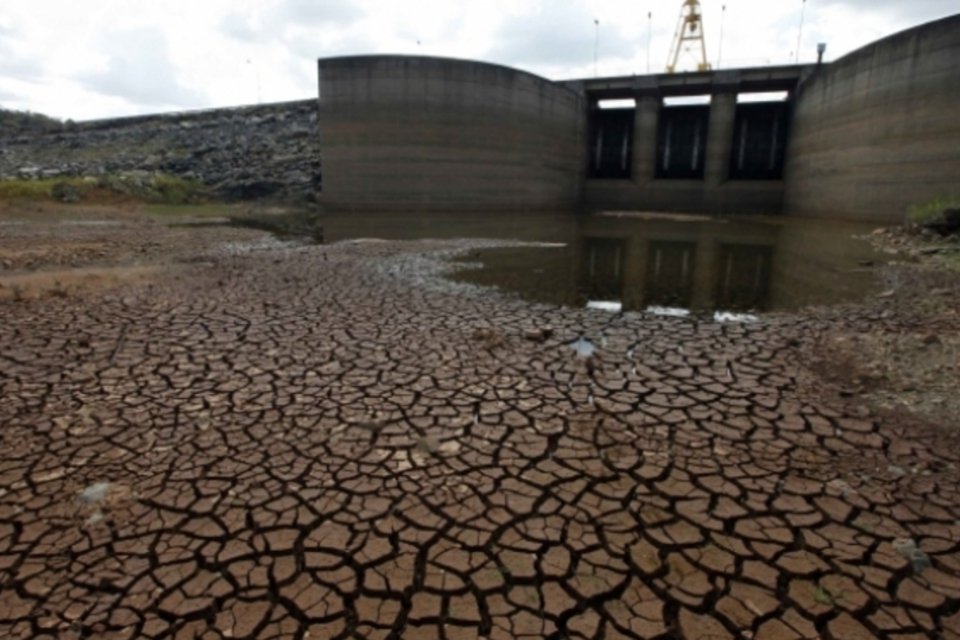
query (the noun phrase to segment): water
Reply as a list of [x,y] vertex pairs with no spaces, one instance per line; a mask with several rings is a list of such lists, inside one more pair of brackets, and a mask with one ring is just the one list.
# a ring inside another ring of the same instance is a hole
[[537,246],[473,250],[457,259],[464,266],[453,275],[456,280],[500,288],[534,301],[615,312],[640,310],[674,317],[707,312],[720,321],[742,321],[759,312],[859,300],[878,291],[874,270],[886,259],[857,237],[870,233],[875,225],[782,217],[712,217],[623,213],[586,216],[526,213],[437,215],[369,214],[324,215],[320,220],[327,243],[358,238],[410,239],[431,238],[481,238],[516,239],[550,244]]
[[456,279],[515,292],[529,300],[612,312],[641,311],[676,317],[707,313],[719,321],[748,321],[754,313],[855,301],[877,292],[876,266],[886,260],[856,235],[867,234],[873,227],[781,218],[695,219],[634,219],[593,217],[580,219],[575,236],[562,248],[502,248],[474,251],[461,260],[482,265],[479,269],[465,268],[454,275]]

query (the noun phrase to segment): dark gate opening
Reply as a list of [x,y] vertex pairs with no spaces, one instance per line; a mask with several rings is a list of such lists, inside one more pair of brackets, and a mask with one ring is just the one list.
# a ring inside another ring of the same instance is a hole
[[658,141],[657,177],[667,179],[700,179],[704,177],[705,154],[710,108],[707,104],[694,106],[664,106],[661,111]]
[[788,102],[738,104],[736,114],[734,139],[730,166],[732,179],[772,180],[782,179],[787,135],[788,111]]
[[593,110],[590,122],[590,154],[589,177],[608,179],[630,179],[633,153],[633,137],[635,108],[602,109],[598,107]]

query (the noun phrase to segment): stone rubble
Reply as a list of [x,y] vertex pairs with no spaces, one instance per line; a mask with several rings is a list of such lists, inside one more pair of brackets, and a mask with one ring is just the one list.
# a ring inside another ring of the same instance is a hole
[[295,102],[124,118],[65,124],[62,130],[14,137],[0,137],[0,179],[21,178],[96,177],[134,171],[159,172],[196,180],[209,187],[216,196],[230,200],[269,198],[284,200],[314,200],[320,189],[320,162],[315,99]]

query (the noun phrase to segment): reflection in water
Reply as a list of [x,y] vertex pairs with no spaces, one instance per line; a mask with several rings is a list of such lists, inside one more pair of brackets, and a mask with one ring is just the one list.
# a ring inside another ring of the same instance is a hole
[[696,244],[689,242],[676,242],[650,241],[649,246],[646,272],[647,290],[645,303],[649,306],[675,308],[685,308],[691,305],[693,290],[693,278]]
[[582,281],[583,293],[590,299],[600,301],[620,301],[623,285],[623,261],[625,242],[621,240],[611,239],[590,239],[585,242]]
[[780,229],[774,225],[735,224],[699,219],[688,221],[672,219],[651,220],[588,218],[581,227],[582,235],[573,243],[579,247],[579,297],[608,302],[607,309],[643,310],[660,315],[683,316],[694,310],[759,311],[769,309],[773,260]]
[[764,310],[768,305],[773,250],[772,246],[723,244],[720,249],[716,301],[717,308],[737,310]]
[[871,229],[862,225],[814,220],[757,217],[716,219],[700,216],[676,216],[624,214],[594,215],[516,213],[448,216],[424,215],[419,216],[354,214],[324,217],[323,225],[328,242],[361,237],[408,239],[429,238],[498,238],[563,243],[559,246],[512,247],[472,251],[460,260],[484,265],[479,269],[467,269],[455,275],[457,279],[514,291],[531,300],[617,312],[639,310],[668,315],[721,312],[714,317],[725,322],[749,318],[748,312],[793,308],[813,304],[828,304],[858,299],[876,288],[872,272],[858,265],[884,261],[864,242],[852,238]]

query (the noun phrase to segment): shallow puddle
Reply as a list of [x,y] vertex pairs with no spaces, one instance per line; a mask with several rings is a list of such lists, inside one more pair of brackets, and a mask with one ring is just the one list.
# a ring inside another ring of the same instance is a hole
[[472,251],[459,259],[470,264],[452,276],[460,281],[496,287],[517,293],[529,300],[612,312],[641,311],[667,316],[681,317],[695,313],[711,313],[717,321],[735,322],[752,320],[751,313],[860,300],[878,290],[874,268],[886,259],[857,237],[873,229],[868,226],[780,218],[692,219],[647,219],[600,217],[579,218],[575,234],[564,247],[498,248]]
[[874,269],[887,259],[859,237],[870,233],[876,226],[786,217],[742,216],[718,217],[627,212],[586,215],[520,212],[440,215],[358,213],[321,216],[326,243],[369,238],[391,239],[460,238],[514,239],[538,243],[534,246],[471,250],[454,260],[464,265],[451,276],[455,280],[507,290],[531,301],[594,309],[602,312],[641,311],[680,318],[694,313],[711,315],[720,322],[750,321],[753,313],[856,301],[879,291]]

